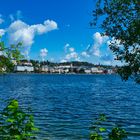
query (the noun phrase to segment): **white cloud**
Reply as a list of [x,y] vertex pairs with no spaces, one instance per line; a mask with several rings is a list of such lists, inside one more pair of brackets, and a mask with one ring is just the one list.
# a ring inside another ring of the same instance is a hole
[[85,51],[84,50],[81,54],[81,56],[86,57],[90,57],[90,55]]
[[71,47],[69,43],[66,43],[64,47],[64,51],[65,53],[70,52],[74,52],[76,50],[72,47]]
[[64,48],[64,52],[67,53],[67,51],[70,46],[70,44],[68,43],[66,44],[65,44]]
[[1,25],[4,21],[1,17],[0,19],[0,23]]
[[0,36],[3,36],[4,35],[6,31],[4,29],[0,29]]
[[63,59],[59,62],[64,63],[68,61],[65,59]]
[[72,47],[70,47],[69,50],[70,52],[74,52],[76,50]]
[[109,37],[107,36],[103,36],[98,32],[97,32],[93,34],[93,44],[91,45],[89,44],[86,49],[86,50],[81,53],[82,56],[84,57],[88,57],[92,56],[99,57],[100,58],[102,54],[102,53],[101,49],[104,44],[106,44],[109,39]]
[[103,41],[103,39],[100,33],[98,32],[97,32],[93,35],[94,43],[95,44],[101,45]]
[[94,43],[95,44],[102,45],[104,43],[109,39],[109,37],[105,35],[102,35],[98,32],[97,32],[93,35]]
[[109,46],[111,44],[111,40],[108,40],[107,42],[107,46]]
[[4,23],[4,18],[3,20],[1,13],[0,15],[0,24]]
[[53,62],[56,60],[53,58],[51,58],[50,61]]
[[[89,44],[85,50],[81,53],[81,56],[84,58],[91,57],[91,56],[99,62],[97,63],[101,62],[103,64],[111,64],[113,62],[114,58],[112,53],[109,47],[109,46],[113,39],[110,40],[108,36],[104,36],[102,35],[98,32],[97,32],[93,34],[93,44]],[[119,43],[118,40],[117,43]]]
[[44,61],[46,56],[47,56],[48,52],[49,51],[45,48],[40,50],[40,55],[43,61]]
[[114,37],[106,43],[108,43],[108,45],[113,44],[111,43],[118,45],[116,46],[121,46],[120,43],[121,45],[121,40],[115,39]]
[[105,61],[113,61],[113,55],[108,54],[104,54],[104,55],[100,57],[100,60]]
[[20,10],[17,10],[15,14],[10,14],[9,17],[11,21],[12,22],[16,20],[19,20],[23,18],[22,13]]
[[12,14],[10,14],[9,17],[12,23],[15,19],[13,14]]
[[109,37],[107,36],[103,36],[98,32],[96,32],[93,36],[94,43],[92,48],[93,50],[93,55],[96,55],[94,56],[100,57],[101,56],[101,52],[100,49],[102,45],[108,41]]
[[94,46],[93,51],[93,55],[98,56],[96,57],[100,57],[101,54],[100,49],[98,46]]
[[12,22],[7,31],[9,36],[9,40],[10,44],[15,44],[21,42],[23,43],[24,51],[25,51],[25,55],[27,56],[30,50],[30,48],[34,42],[34,39],[36,35],[39,35],[44,34],[50,31],[58,29],[57,28],[57,24],[56,22],[52,20],[47,20],[43,22],[45,23],[41,24],[29,25],[26,23],[20,20],[19,20]]
[[74,52],[72,52],[66,55],[66,60],[75,59],[75,60],[78,59],[78,53]]
[[103,64],[106,65],[112,65],[113,64],[112,61],[103,61]]
[[76,51],[75,53],[75,48],[71,47],[70,44],[67,43],[66,45],[65,43],[64,50],[66,54],[65,58],[61,60],[61,62],[65,62],[73,60],[76,61],[74,60],[79,61],[80,59],[79,55]]

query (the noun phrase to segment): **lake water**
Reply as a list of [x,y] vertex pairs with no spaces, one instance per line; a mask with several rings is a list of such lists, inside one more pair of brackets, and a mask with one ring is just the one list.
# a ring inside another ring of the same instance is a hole
[[[50,140],[88,140],[90,131],[89,128],[94,121],[98,114],[102,113],[106,114],[109,119],[108,123],[105,125],[108,129],[115,124],[119,124],[129,132],[129,140],[140,140],[140,85],[139,85],[132,81],[122,82],[119,76],[115,75],[56,75],[34,74],[26,74],[28,75],[20,74],[12,74],[10,75],[0,76],[0,98],[6,99],[13,98],[17,98],[24,109],[25,108],[31,107],[35,117],[35,121],[36,125],[40,128],[39,140],[43,140],[47,138]],[[1,110],[5,105],[5,103],[0,102]]]

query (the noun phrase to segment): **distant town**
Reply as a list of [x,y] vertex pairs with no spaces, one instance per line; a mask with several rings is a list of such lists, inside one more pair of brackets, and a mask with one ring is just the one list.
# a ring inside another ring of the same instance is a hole
[[116,73],[117,67],[104,65],[99,65],[101,64],[95,65],[91,63],[85,62],[74,61],[74,62],[56,63],[51,62],[47,61],[40,62],[35,60],[29,60],[31,61],[26,60],[22,60],[19,62],[14,62],[14,72],[17,73],[46,73],[50,74],[54,73],[63,74],[112,74]]

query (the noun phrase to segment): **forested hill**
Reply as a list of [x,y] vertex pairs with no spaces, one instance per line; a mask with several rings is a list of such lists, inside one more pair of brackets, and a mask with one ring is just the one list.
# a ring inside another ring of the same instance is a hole
[[[114,66],[109,65],[105,65],[99,64],[97,65],[92,63],[86,62],[75,61],[69,62],[58,63],[56,62],[51,62],[47,60],[48,61],[42,61],[34,60],[30,60],[30,61],[33,65],[33,66],[40,65],[41,67],[41,65],[56,66],[67,65],[80,66],[78,67],[82,66],[93,67],[98,67],[98,66],[106,68],[114,68]],[[28,60],[21,60],[21,62],[29,62]]]

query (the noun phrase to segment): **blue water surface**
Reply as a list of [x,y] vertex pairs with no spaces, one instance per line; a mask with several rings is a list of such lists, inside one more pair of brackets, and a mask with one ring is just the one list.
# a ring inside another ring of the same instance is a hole
[[[89,128],[95,120],[97,118],[98,114],[103,113],[107,116],[109,121],[104,125],[109,129],[116,124],[120,125],[127,130],[129,136],[128,137],[129,140],[140,140],[140,86],[133,81],[123,82],[118,75],[56,75],[34,74],[10,74],[8,75],[0,76],[0,98],[5,99],[14,98],[18,99],[22,108],[28,110],[30,107],[35,117],[35,123],[40,129],[38,136],[38,140],[44,140],[48,138],[50,140],[89,140],[90,129]],[[1,101],[0,104],[2,109],[6,103]]]

